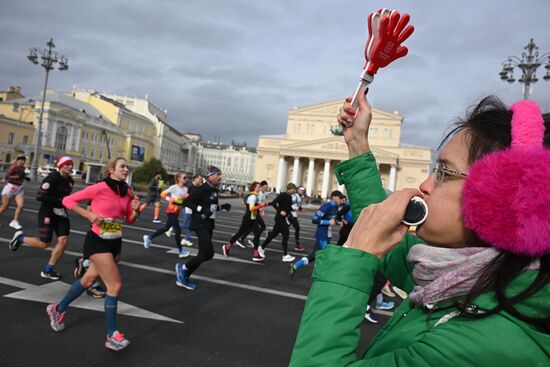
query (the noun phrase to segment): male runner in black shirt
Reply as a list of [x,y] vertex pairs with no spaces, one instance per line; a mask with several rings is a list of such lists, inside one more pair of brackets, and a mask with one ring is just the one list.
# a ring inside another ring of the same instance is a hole
[[206,182],[200,186],[195,188],[185,202],[185,205],[193,210],[190,229],[194,231],[198,238],[199,251],[196,257],[190,260],[186,264],[177,263],[175,268],[177,277],[176,285],[191,290],[196,289],[196,284],[190,281],[189,277],[202,263],[210,260],[214,255],[214,250],[212,241],[213,231],[215,227],[215,221],[216,213],[221,210],[230,211],[231,205],[227,203],[220,206],[218,202],[218,188],[222,178],[222,174],[220,169],[214,166],[208,166],[208,172],[206,176]]
[[62,199],[70,194],[72,190],[74,182],[71,176],[73,168],[73,162],[70,157],[65,156],[58,159],[57,164],[58,171],[52,171],[43,181],[37,192],[37,199],[41,204],[38,214],[39,238],[24,236],[22,230],[17,231],[9,245],[11,250],[15,251],[24,243],[31,247],[43,249],[47,248],[52,241],[54,231],[57,237],[57,242],[51,254],[47,265],[41,273],[41,277],[56,280],[60,279],[61,275],[54,270],[55,265],[64,252],[68,242],[68,238],[70,231],[70,221],[65,208],[62,203]]
[[275,222],[273,229],[269,233],[263,244],[258,249],[259,255],[263,258],[265,258],[265,249],[270,242],[280,233],[282,234],[282,262],[291,262],[295,260],[295,257],[290,255],[287,251],[289,234],[289,225],[288,216],[291,215],[292,207],[292,195],[296,192],[297,188],[294,183],[288,183],[286,192],[280,193],[270,204],[276,209]]

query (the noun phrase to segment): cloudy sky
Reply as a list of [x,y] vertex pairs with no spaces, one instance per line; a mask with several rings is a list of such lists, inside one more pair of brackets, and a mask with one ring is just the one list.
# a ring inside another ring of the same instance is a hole
[[[381,7],[395,8],[410,15],[416,31],[405,44],[409,47],[409,55],[379,72],[369,94],[373,106],[389,111],[398,110],[404,117],[402,143],[435,147],[451,121],[484,95],[496,94],[509,103],[522,97],[521,85],[504,83],[499,78],[501,63],[510,55],[520,55],[530,38],[534,38],[542,53],[550,51],[549,0],[424,1],[418,0],[387,1],[333,0],[210,0],[64,1],[52,0],[14,1],[2,0],[0,16],[0,91],[17,84],[26,96],[38,96],[43,85],[44,70],[27,62],[26,55],[29,47],[42,47],[53,36],[58,51],[70,57],[69,72],[54,71],[48,87],[67,92],[74,86],[123,95],[143,97],[147,95],[155,103],[168,110],[170,123],[181,131],[199,132],[209,139],[234,140],[256,146],[258,134],[284,134],[288,110],[295,106],[305,106],[345,97],[353,92],[364,61],[363,48],[367,35],[365,19],[368,13]],[[541,104],[543,110],[550,111],[550,83],[542,80],[545,71],[542,66],[537,73],[540,80],[534,87],[532,98]]]

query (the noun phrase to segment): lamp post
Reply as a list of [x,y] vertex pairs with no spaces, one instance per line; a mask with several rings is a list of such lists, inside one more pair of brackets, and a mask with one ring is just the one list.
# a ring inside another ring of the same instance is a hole
[[[31,180],[36,181],[37,179],[37,171],[40,154],[40,149],[42,130],[43,115],[49,72],[54,69],[55,63],[59,64],[58,69],[61,71],[68,70],[68,58],[62,55],[60,56],[53,50],[55,46],[51,38],[47,44],[47,48],[41,50],[37,48],[31,48],[27,56],[29,61],[36,65],[40,64],[46,71],[45,81],[44,86],[37,130],[36,135],[34,153],[34,157],[31,166],[31,173],[30,171]],[[40,57],[41,62],[38,61]]]
[[514,56],[510,56],[502,64],[502,69],[499,74],[502,80],[511,83],[516,81],[514,78],[513,71],[516,66],[521,72],[521,77],[517,81],[523,84],[523,97],[526,101],[528,99],[532,89],[531,84],[537,83],[538,79],[535,73],[538,68],[544,61],[546,59],[545,69],[547,70],[546,75],[542,78],[546,81],[550,81],[550,53],[548,52],[539,57],[538,48],[531,37],[529,44],[523,48],[528,52],[523,52],[521,58]]

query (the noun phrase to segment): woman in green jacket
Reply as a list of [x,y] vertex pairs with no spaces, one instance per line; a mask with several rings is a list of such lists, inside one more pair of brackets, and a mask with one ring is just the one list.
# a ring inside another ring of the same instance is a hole
[[[368,101],[361,95],[358,112],[354,110],[347,99],[338,116],[351,158],[338,166],[335,173],[340,184],[346,185],[356,223],[344,247],[330,246],[319,253],[310,291],[290,362],[294,366],[550,366],[550,217],[526,218],[527,226],[537,224],[531,231],[540,236],[537,251],[520,251],[482,239],[483,229],[464,224],[466,203],[474,206],[468,213],[483,209],[484,203],[472,204],[465,199],[465,184],[473,181],[473,166],[484,157],[510,150],[512,120],[517,116],[496,98],[487,97],[463,120],[458,122],[442,144],[434,173],[416,189],[405,189],[386,198],[375,159],[369,149],[368,131],[372,115]],[[378,269],[394,284],[411,293],[372,342],[364,356],[357,356],[361,325],[374,276]],[[400,222],[409,201],[415,195],[423,197],[429,208],[428,219],[417,230],[417,237],[407,234],[407,227]],[[543,127],[545,155],[542,161],[532,163],[545,174],[549,174],[550,115],[545,113]],[[550,201],[548,194],[543,193],[536,208],[529,200],[522,210],[530,215],[537,215],[541,208],[547,214]],[[506,217],[507,202],[517,199],[504,195],[500,203],[489,208],[497,219]],[[513,175],[508,166],[509,175],[496,176],[512,188],[524,176]],[[481,217],[490,225],[494,215]],[[543,176],[538,188],[548,182],[548,176]],[[486,176],[495,176],[494,172],[481,172]],[[503,233],[510,233],[509,228],[502,226]],[[524,196],[540,196],[527,191]]]

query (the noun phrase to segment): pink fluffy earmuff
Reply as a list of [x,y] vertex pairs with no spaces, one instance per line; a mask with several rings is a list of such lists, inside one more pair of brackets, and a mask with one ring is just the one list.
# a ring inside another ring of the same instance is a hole
[[489,154],[473,164],[466,180],[463,192],[463,210],[465,226],[473,231],[484,241],[496,248],[516,254],[537,257],[550,253],[550,150],[543,147],[545,128],[541,112],[537,104],[531,101],[520,101],[512,104],[512,143],[510,148]]

